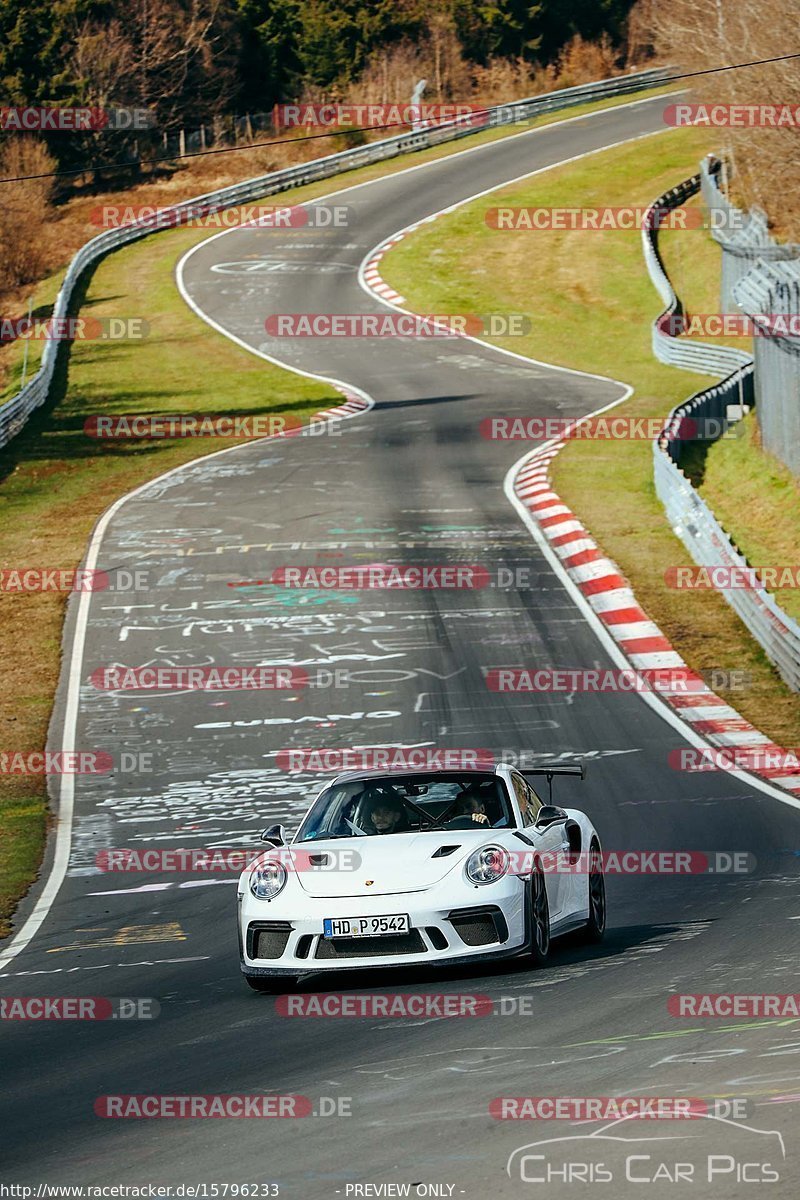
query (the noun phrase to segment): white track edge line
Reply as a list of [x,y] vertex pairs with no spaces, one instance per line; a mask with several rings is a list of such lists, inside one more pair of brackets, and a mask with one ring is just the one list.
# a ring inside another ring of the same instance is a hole
[[[54,859],[47,881],[31,912],[0,955],[0,970],[4,969],[31,941],[45,920],[66,876],[71,846],[74,803],[74,780],[64,774],[59,792]],[[310,203],[318,203],[357,188],[393,179],[399,175],[425,168],[534,133],[588,119],[620,109],[630,108],[681,93],[684,88],[657,96],[648,96],[632,101],[527,129],[421,163],[314,198]],[[225,230],[199,242],[183,255],[176,266],[176,281],[179,292],[192,311],[210,326],[248,352],[300,376],[329,383],[337,390],[347,389],[361,396],[366,402],[366,412],[374,406],[374,400],[358,387],[329,377],[304,371],[256,349],[221,326],[201,310],[189,296],[183,282],[184,265],[194,252],[218,238],[248,226],[244,225]],[[72,646],[62,740],[65,752],[74,744],[79,689],[74,688],[75,676],[82,664],[91,592],[81,593]],[[85,561],[87,569],[96,561],[104,533],[111,519],[125,503],[153,484],[195,464],[184,464],[160,475],[121,497],[100,517],[91,537]],[[199,463],[243,447],[236,446],[217,451],[194,461]],[[610,408],[628,398],[634,390],[619,382],[627,393],[605,408]],[[594,151],[576,157],[586,157]]]
[[[19,929],[0,953],[0,970],[4,969],[33,939],[46,918],[66,877],[71,847],[74,809],[74,777],[65,773],[60,778],[56,824],[56,840],[53,860],[47,881],[32,910]],[[79,596],[67,681],[67,694],[60,746],[66,754],[74,749],[81,675],[92,591],[82,591]],[[100,516],[91,536],[84,564],[87,570],[94,569],[108,524],[124,504],[140,495],[153,485],[171,476],[201,465],[216,457],[259,444],[287,440],[280,435],[272,435],[235,446],[226,447],[164,472],[120,497]],[[372,398],[360,388],[294,368],[295,373],[329,383],[337,389],[356,394],[364,400],[366,408],[327,419],[330,423],[347,420],[360,415],[375,406]]]

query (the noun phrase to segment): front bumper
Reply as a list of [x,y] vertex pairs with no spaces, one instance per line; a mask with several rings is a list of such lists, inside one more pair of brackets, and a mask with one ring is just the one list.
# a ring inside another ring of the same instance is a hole
[[[290,902],[265,904],[246,894],[240,898],[239,929],[242,972],[249,975],[274,976],[401,966],[440,965],[477,962],[516,956],[528,947],[526,886],[523,880],[510,875],[498,883],[469,892],[461,891],[454,901],[452,889],[437,897],[438,887],[421,893],[327,899],[303,899],[304,917],[293,917]],[[357,939],[323,939],[323,919],[379,916],[394,913],[409,913],[411,934]]]

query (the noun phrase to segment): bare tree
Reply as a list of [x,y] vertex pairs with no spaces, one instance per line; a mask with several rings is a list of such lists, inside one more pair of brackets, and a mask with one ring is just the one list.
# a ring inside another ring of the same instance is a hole
[[83,23],[73,42],[69,63],[70,71],[76,82],[81,93],[83,102],[92,107],[105,108],[113,104],[121,105],[130,103],[134,98],[133,82],[134,58],[133,47],[120,21],[114,18],[102,28],[87,21]]
[[187,126],[227,110],[237,89],[236,66],[237,44],[231,5],[224,0],[129,0],[116,18],[102,22],[84,22],[75,40],[71,63],[88,103],[130,105],[150,110],[161,127]]
[[[673,0],[666,8],[644,0],[639,0],[635,13],[637,36],[641,39],[647,30],[659,57],[683,71],[710,71],[733,63],[777,57],[800,49],[800,0]],[[713,140],[734,164],[733,196],[743,205],[757,203],[765,209],[777,234],[800,241],[800,161],[797,125],[724,127],[712,129]],[[739,104],[800,108],[800,68],[796,59],[701,75],[691,81],[694,101],[710,105]]]

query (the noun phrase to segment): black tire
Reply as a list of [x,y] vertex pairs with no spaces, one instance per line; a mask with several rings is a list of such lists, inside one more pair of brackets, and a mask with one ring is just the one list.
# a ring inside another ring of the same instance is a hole
[[605,884],[599,844],[593,840],[590,849],[590,858],[588,883],[589,901],[589,918],[583,931],[583,941],[592,944],[598,944],[602,942],[605,934],[606,924],[606,899]]
[[293,976],[274,977],[245,975],[244,977],[248,986],[256,992],[268,994],[280,994],[293,991],[297,986],[298,978]]
[[537,860],[531,877],[530,892],[531,944],[528,957],[531,965],[538,968],[546,965],[549,959],[551,943],[549,907],[545,878],[540,861]]

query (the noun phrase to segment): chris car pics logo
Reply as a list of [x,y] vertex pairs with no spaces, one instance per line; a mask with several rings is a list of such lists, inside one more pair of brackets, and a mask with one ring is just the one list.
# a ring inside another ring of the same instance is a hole
[[625,1184],[626,1191],[636,1185],[643,1187],[657,1184],[703,1185],[703,1195],[717,1195],[726,1199],[741,1187],[773,1183],[789,1177],[785,1143],[780,1131],[759,1129],[750,1124],[709,1114],[698,1114],[694,1120],[684,1122],[641,1120],[634,1115],[604,1124],[592,1132],[538,1139],[519,1147],[510,1154],[505,1167],[509,1178],[524,1185],[603,1184]]

